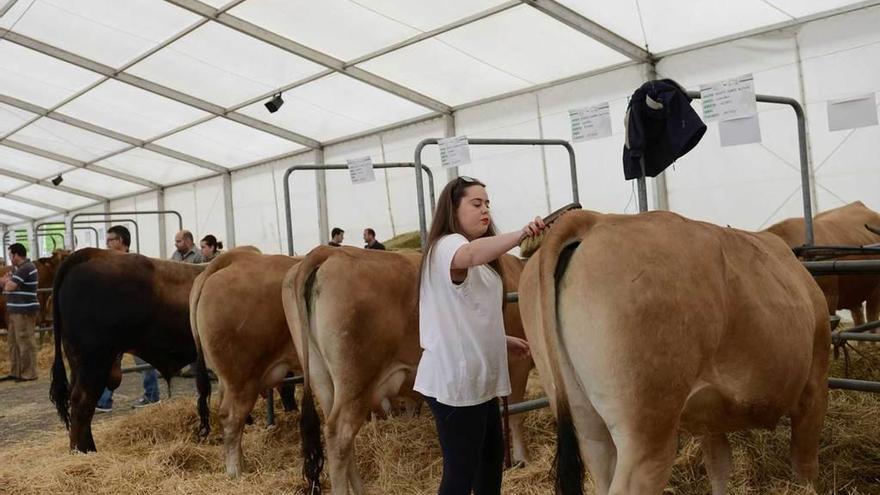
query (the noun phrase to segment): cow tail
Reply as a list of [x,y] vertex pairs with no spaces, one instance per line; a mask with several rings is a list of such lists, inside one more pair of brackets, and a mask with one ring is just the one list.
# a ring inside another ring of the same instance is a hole
[[89,260],[87,253],[79,252],[70,256],[61,264],[56,274],[53,286],[53,331],[55,350],[54,360],[52,368],[49,395],[51,402],[55,405],[57,413],[67,429],[70,429],[69,402],[69,383],[63,355],[63,323],[61,315],[62,301],[60,296],[63,283],[69,270],[74,266]]
[[283,304],[288,325],[296,343],[296,330],[299,329],[299,343],[300,359],[303,372],[303,391],[300,412],[300,432],[303,457],[303,476],[309,487],[307,493],[311,495],[321,493],[320,477],[325,458],[321,437],[321,423],[315,405],[311,384],[309,369],[309,337],[312,331],[310,323],[313,302],[312,295],[318,269],[323,262],[334,252],[334,248],[318,247],[311,252],[297,265],[288,272],[283,283]]
[[195,377],[198,396],[197,401],[197,409],[200,423],[198,433],[199,439],[206,439],[211,430],[210,421],[210,408],[211,384],[199,335],[197,314],[200,297],[205,283],[211,275],[228,266],[237,259],[236,252],[228,252],[222,254],[201,273],[195,279],[190,293],[189,310],[190,323],[197,355],[195,363]]
[[580,240],[588,226],[577,219],[592,215],[588,212],[571,212],[561,219],[552,227],[537,253],[539,265],[538,295],[540,299],[539,308],[546,348],[551,367],[556,390],[555,397],[557,428],[557,448],[552,468],[555,480],[555,490],[557,494],[568,495],[583,495],[584,465],[580,450],[577,431],[574,424],[567,394],[567,387],[561,368],[570,366],[570,360],[560,338],[558,325],[557,288],[572,256],[580,244]]

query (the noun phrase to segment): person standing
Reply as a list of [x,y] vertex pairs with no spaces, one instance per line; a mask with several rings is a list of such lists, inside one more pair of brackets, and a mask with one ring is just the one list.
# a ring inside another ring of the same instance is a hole
[[200,253],[205,264],[211,261],[218,255],[223,248],[223,243],[217,239],[214,235],[208,234],[200,242]]
[[7,250],[15,272],[6,273],[0,280],[7,298],[7,310],[9,322],[7,339],[9,348],[10,374],[0,379],[0,381],[14,380],[15,382],[32,381],[37,379],[36,363],[37,351],[35,336],[36,319],[40,306],[37,298],[38,272],[35,266],[26,256],[26,248],[20,243],[14,243]]
[[170,259],[173,261],[188,263],[202,263],[203,261],[201,253],[196,250],[195,247],[194,238],[191,232],[187,230],[180,230],[175,236],[175,251]]
[[331,232],[331,240],[327,245],[337,247],[341,246],[344,238],[344,230],[338,227],[334,227]]
[[370,228],[366,228],[363,233],[363,239],[365,243],[364,249],[386,250],[385,246],[376,239],[376,234],[374,229]]
[[420,271],[419,311],[420,345],[424,350],[418,366],[414,389],[423,394],[434,416],[443,457],[443,473],[438,495],[498,495],[501,491],[503,456],[502,426],[497,397],[510,395],[511,388],[507,362],[508,353],[527,358],[530,348],[525,340],[505,335],[502,312],[503,288],[499,258],[527,237],[538,234],[545,226],[539,217],[519,231],[497,235],[490,216],[489,199],[483,182],[462,175],[449,182],[439,196]]

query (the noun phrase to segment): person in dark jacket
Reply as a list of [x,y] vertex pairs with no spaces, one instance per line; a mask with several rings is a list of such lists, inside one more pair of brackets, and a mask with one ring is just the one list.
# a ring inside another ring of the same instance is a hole
[[364,249],[386,250],[385,246],[376,239],[376,234],[374,229],[370,228],[366,228],[363,232],[363,239],[365,243]]

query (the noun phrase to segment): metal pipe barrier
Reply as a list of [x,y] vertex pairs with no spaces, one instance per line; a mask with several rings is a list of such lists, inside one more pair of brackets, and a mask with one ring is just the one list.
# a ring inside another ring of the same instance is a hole
[[[285,210],[285,217],[287,229],[287,233],[288,255],[294,256],[293,239],[292,210],[290,200],[290,177],[294,171],[301,170],[348,170],[348,165],[334,164],[306,164],[302,165],[295,165],[286,169],[283,179]],[[417,169],[415,163],[409,162],[392,162],[390,163],[374,163],[372,168],[377,169],[402,168],[414,168],[416,171],[416,176],[421,180],[421,174],[419,170],[428,176],[429,184],[429,195],[432,208],[435,203],[434,184],[433,174],[428,167],[421,165]],[[420,219],[420,224],[424,224],[424,196],[421,188],[418,200]]]
[[[160,217],[168,215],[172,215],[176,217],[178,222],[178,231],[183,230],[183,221],[182,216],[177,210],[164,210],[125,211],[103,212],[85,212],[74,214],[71,218],[71,228],[73,231],[74,224],[79,217],[101,217],[104,219],[88,223],[105,223],[114,221],[112,217],[122,215],[132,215],[136,216],[143,215],[153,215]],[[138,244],[140,236],[137,236]]]
[[813,276],[823,275],[856,274],[880,274],[880,260],[837,260],[835,261],[806,261],[802,263]]
[[[810,180],[807,150],[806,129],[805,118],[803,109],[799,102],[792,98],[759,94],[755,96],[757,102],[785,105],[790,106],[794,110],[797,121],[802,194],[805,225],[805,246],[812,246],[814,242],[812,207],[810,193]],[[637,179],[639,194],[639,212],[647,211],[647,198],[645,173]],[[693,99],[701,99],[701,94],[697,91],[686,91],[687,95]]]
[[[140,239],[139,226],[138,222],[134,219],[130,218],[119,218],[115,219],[111,219],[114,221],[111,223],[130,223],[133,225],[135,236],[135,252],[140,254]],[[97,223],[97,222],[86,220],[81,221],[71,221],[70,223],[75,229],[77,225],[87,225]],[[97,234],[97,230],[92,227],[95,231]],[[97,243],[97,237],[96,240]]]
[[[93,232],[95,239],[96,245],[92,247],[99,248],[99,242],[98,240],[99,234],[96,228],[91,226],[81,226],[79,227],[71,225],[71,229],[74,233],[78,230],[82,231],[85,230],[89,230]],[[76,246],[76,239],[74,234],[74,238],[72,244],[75,249]]]
[[[880,334],[856,332],[850,332],[832,332],[832,343],[835,345],[839,345],[845,342],[850,341],[876,342],[880,342]],[[880,322],[876,323],[880,324]]]
[[875,393],[880,393],[880,382],[839,378],[829,378],[828,382],[830,389],[848,390]]
[[[267,426],[275,426],[274,392],[274,388],[270,388],[267,392],[266,402],[267,400]],[[289,383],[296,384],[303,383],[303,375],[283,378],[282,383]]]
[[[565,148],[569,155],[570,176],[573,202],[579,202],[579,196],[575,153],[572,146],[568,141],[555,139],[539,139],[473,138],[468,138],[468,145],[509,146],[534,145],[545,146],[561,146]],[[415,150],[415,162],[419,167],[423,167],[421,156],[424,148],[429,145],[437,145],[440,138],[427,138],[418,143]],[[427,231],[426,214],[423,202],[418,202],[419,210],[420,232],[421,245],[423,248],[427,237]],[[417,173],[415,175],[417,196],[422,199],[424,192],[424,187],[421,175]]]

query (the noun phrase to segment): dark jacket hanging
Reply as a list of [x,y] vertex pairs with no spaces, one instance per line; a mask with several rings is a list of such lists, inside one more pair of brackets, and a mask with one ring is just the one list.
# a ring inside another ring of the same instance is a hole
[[677,159],[695,147],[705,133],[707,128],[690,104],[691,99],[677,83],[670,79],[648,81],[634,92],[629,102],[625,119],[626,137],[623,153],[624,172],[626,180],[638,178],[641,174],[640,158],[644,155],[646,176],[654,177],[664,170]]

